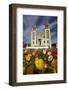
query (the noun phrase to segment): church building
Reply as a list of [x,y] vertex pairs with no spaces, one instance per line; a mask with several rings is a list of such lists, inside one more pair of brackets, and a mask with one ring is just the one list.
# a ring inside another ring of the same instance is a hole
[[38,31],[37,30],[36,26],[34,26],[32,27],[31,36],[31,47],[42,47],[49,48],[47,47],[51,48],[51,38],[50,25],[48,24],[46,24],[44,30]]

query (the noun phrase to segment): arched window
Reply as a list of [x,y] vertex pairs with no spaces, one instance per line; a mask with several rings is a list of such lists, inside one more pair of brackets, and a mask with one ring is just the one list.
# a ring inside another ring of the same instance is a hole
[[45,41],[44,42],[45,44]]
[[49,43],[49,40],[47,40],[47,43]]
[[34,45],[34,40],[33,43]]
[[46,30],[46,38],[49,39],[49,32],[50,31]]

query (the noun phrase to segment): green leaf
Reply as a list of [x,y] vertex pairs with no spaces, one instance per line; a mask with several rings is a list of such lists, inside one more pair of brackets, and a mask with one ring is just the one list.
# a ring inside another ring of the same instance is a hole
[[46,58],[45,54],[42,54],[41,57],[43,60]]
[[31,59],[30,64],[34,64],[34,60],[32,60]]

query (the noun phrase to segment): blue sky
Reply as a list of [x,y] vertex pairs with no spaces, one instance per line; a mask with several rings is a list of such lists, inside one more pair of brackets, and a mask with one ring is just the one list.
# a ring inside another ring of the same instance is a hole
[[31,41],[31,35],[32,25],[36,25],[36,26],[38,30],[39,31],[40,31],[44,29],[44,25],[48,22],[50,24],[51,34],[51,42],[53,43],[57,43],[57,17],[55,16],[43,16],[29,15],[23,15],[23,32],[24,30],[23,37],[23,41],[27,43],[30,43]]

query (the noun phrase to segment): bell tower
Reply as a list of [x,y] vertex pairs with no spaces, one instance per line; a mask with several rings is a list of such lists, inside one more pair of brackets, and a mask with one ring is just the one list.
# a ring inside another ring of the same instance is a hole
[[45,37],[46,47],[47,47],[51,48],[51,37],[50,26],[48,22],[46,25],[45,23]]
[[36,26],[32,26],[31,37],[31,46],[35,46],[36,44]]

